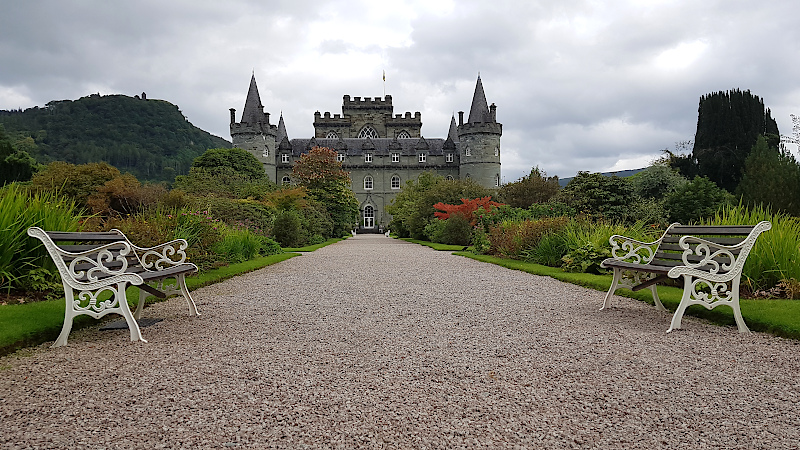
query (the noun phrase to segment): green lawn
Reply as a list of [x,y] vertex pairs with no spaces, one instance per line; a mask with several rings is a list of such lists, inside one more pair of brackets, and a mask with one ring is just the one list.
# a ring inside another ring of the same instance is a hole
[[[770,300],[754,299],[740,299],[740,305],[745,322],[752,331],[760,331],[794,339],[800,339],[800,300],[774,299]],[[502,266],[511,269],[524,271],[532,274],[552,277],[558,280],[606,292],[611,286],[612,275],[597,275],[582,273],[569,273],[560,269],[526,262],[483,255],[478,255],[468,252],[455,252],[454,254]],[[736,327],[731,308],[723,306],[708,310],[698,304],[687,308],[686,314],[706,319],[716,324]],[[682,296],[682,288],[665,286],[658,286],[659,297],[666,308],[675,311]],[[636,292],[621,288],[615,294],[636,299],[653,305],[653,300],[648,289]],[[664,326],[665,330],[670,326],[666,320]]]
[[453,245],[436,243],[427,241],[408,238],[400,238],[400,240],[425,246],[432,248],[438,251],[448,251],[452,252],[461,251],[469,249],[469,248],[462,245]]
[[[6,354],[23,347],[34,345],[53,340],[57,337],[63,325],[65,306],[65,299],[61,299],[17,305],[0,305],[0,355]],[[299,255],[299,253],[282,253],[205,271],[186,279],[187,285],[190,290],[216,283],[234,276],[262,268]],[[79,316],[74,320],[73,329],[97,324],[98,320],[85,316]],[[134,305],[138,302],[139,289],[131,286],[126,292],[129,304]],[[154,297],[149,297],[148,303],[154,302]],[[106,317],[119,317],[114,314]]]
[[332,244],[343,240],[347,238],[331,238],[324,242],[319,244],[311,245],[302,247],[290,248],[281,248],[285,252],[311,252],[331,244]]

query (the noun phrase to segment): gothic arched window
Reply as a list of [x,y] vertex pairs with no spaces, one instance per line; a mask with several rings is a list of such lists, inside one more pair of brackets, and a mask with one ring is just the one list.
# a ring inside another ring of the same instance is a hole
[[289,176],[284,176],[282,179],[282,184],[285,185],[286,185],[290,184],[291,181]]
[[329,131],[326,136],[327,139],[338,139],[339,137],[335,131]]
[[398,132],[397,138],[400,139],[407,139],[411,138],[410,134],[406,131],[404,130],[399,133]]
[[378,138],[378,134],[377,133],[373,127],[369,125],[365,125],[361,130],[358,135],[359,140],[360,139],[373,138]]
[[391,189],[400,189],[400,185],[401,181],[399,176],[397,175],[393,175],[391,179]]
[[373,189],[373,180],[372,176],[369,176],[369,175],[364,178],[364,188],[365,190],[369,190]]

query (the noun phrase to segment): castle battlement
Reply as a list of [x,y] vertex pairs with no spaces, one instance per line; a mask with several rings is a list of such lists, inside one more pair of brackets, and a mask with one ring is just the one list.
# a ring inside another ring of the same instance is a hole
[[392,107],[392,95],[386,95],[382,100],[379,96],[374,98],[368,97],[363,97],[358,96],[352,97],[352,101],[350,95],[343,95],[343,107],[350,107],[360,108],[367,107]]

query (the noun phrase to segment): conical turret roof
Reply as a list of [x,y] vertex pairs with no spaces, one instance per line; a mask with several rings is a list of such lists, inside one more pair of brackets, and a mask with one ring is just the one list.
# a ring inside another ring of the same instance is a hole
[[253,124],[264,121],[263,104],[262,106],[254,74],[252,75],[250,84],[244,108],[241,122]]
[[468,119],[468,123],[478,123],[489,122],[490,114],[480,76],[479,74],[477,81]]
[[282,111],[279,120],[276,141],[280,143],[284,138],[288,138],[283,118],[282,113]]
[[454,142],[458,142],[457,125],[456,120],[454,114],[451,119],[451,121],[448,134],[448,138],[449,138]]

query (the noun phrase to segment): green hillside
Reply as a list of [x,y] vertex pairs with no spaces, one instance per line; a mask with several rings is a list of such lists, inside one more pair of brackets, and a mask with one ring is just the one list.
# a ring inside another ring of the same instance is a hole
[[43,164],[58,160],[77,164],[105,161],[125,172],[130,172],[141,180],[172,181],[175,175],[188,173],[192,160],[210,148],[231,148],[231,143],[194,126],[187,120],[176,106],[166,101],[116,95],[101,96],[94,94],[74,101],[68,100],[50,102],[43,108],[35,107],[25,110],[8,111],[0,110],[0,122],[15,142],[15,147],[26,151]]

